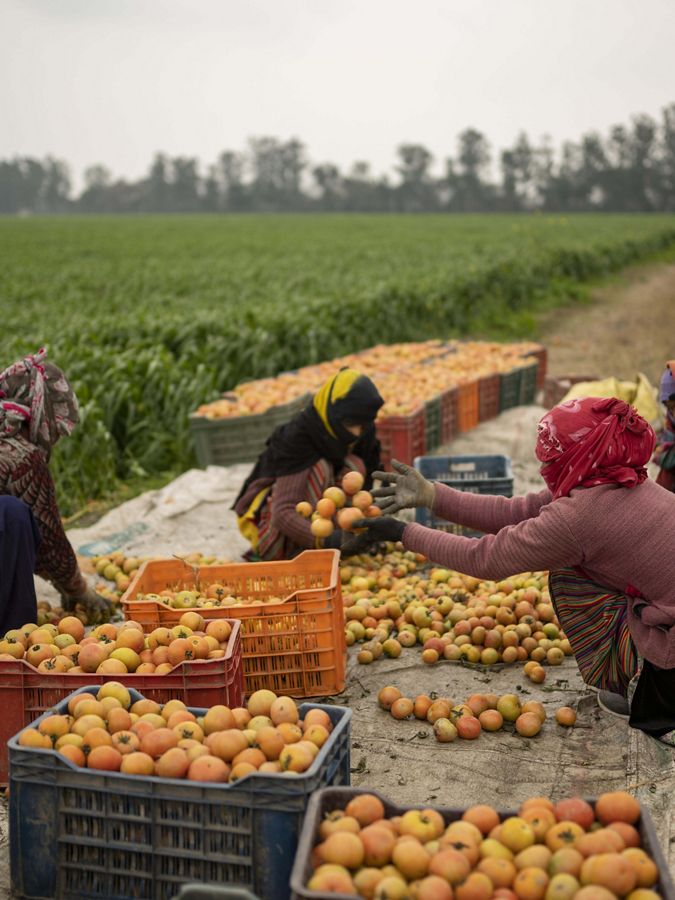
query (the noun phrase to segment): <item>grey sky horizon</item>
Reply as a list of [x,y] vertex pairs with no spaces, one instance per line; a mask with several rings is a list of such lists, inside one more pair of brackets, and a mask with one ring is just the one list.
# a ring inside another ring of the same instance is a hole
[[394,172],[396,146],[408,142],[421,143],[435,155],[434,171],[441,173],[446,156],[455,154],[457,134],[471,125],[487,135],[494,153],[512,144],[522,129],[535,141],[548,134],[556,148],[592,129],[605,135],[612,124],[629,124],[632,115],[645,112],[659,120],[663,107],[675,101],[675,8],[670,0],[567,0],[555,4],[546,0],[360,0],[239,0],[0,0],[0,157],[54,155],[68,162],[78,189],[86,166],[102,162],[117,177],[135,179],[146,173],[155,152],[199,157],[202,173],[223,149],[244,150],[249,137],[266,135],[303,140],[311,163],[334,162],[345,172],[355,160],[368,160],[375,175]]

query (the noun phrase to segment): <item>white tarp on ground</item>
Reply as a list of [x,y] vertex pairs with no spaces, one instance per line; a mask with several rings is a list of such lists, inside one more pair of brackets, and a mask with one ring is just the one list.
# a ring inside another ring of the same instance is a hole
[[128,550],[136,555],[184,552],[200,550],[207,554],[237,558],[248,546],[238,533],[235,514],[230,508],[251,467],[248,463],[227,467],[209,466],[204,470],[192,468],[161,489],[147,492],[108,512],[94,525],[87,528],[73,529],[67,533],[80,556],[98,555],[116,550]]

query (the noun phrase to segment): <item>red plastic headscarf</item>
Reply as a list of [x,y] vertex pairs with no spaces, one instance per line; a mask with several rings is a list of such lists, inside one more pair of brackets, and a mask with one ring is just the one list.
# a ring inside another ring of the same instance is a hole
[[555,499],[569,495],[573,489],[611,483],[626,487],[635,487],[647,478],[646,465],[653,451],[655,437],[652,427],[630,405],[619,399],[584,398],[571,400],[558,405],[543,417],[539,423],[536,456],[543,464],[541,473]]

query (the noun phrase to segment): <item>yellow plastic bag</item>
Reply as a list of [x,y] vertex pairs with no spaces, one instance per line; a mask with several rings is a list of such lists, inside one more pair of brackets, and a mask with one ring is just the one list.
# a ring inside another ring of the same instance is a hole
[[635,381],[621,381],[612,376],[604,379],[594,381],[580,382],[572,386],[565,396],[562,402],[567,400],[588,397],[616,397],[630,404],[636,408],[639,414],[649,422],[657,422],[660,418],[660,411],[657,401],[657,392],[643,373],[637,373]]

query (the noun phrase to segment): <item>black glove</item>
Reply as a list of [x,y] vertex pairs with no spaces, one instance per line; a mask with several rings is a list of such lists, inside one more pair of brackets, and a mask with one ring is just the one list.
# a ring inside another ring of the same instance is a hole
[[336,549],[340,550],[346,538],[352,537],[349,534],[340,529],[335,529],[330,535],[322,540],[323,549]]
[[343,555],[348,556],[360,554],[375,544],[383,542],[397,542],[401,540],[407,523],[391,517],[375,517],[357,520],[352,526],[355,530],[360,529],[366,529],[362,534],[355,535],[341,546]]
[[71,613],[79,604],[87,614],[89,624],[97,624],[109,621],[112,613],[112,607],[108,600],[101,596],[91,587],[88,585],[83,593],[75,596],[63,597],[62,606],[64,610]]

